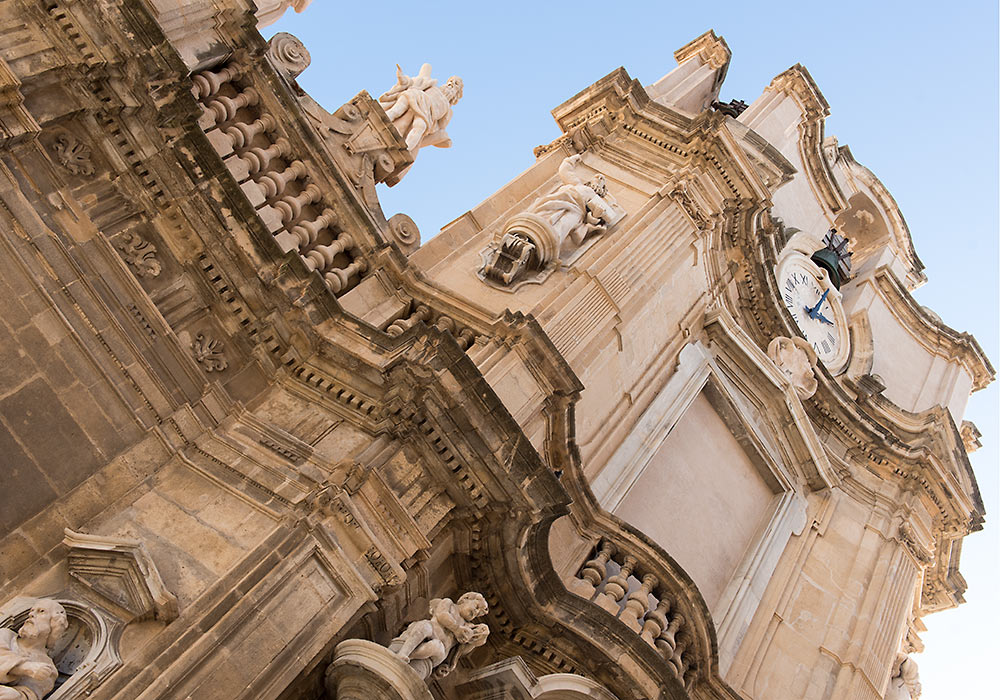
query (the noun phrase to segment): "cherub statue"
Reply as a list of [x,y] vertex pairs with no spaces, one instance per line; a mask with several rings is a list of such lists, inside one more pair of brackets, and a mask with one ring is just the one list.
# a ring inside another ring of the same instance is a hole
[[58,671],[48,652],[52,649],[68,628],[66,612],[58,602],[48,599],[39,599],[34,604],[20,630],[0,629],[0,700],[39,700],[53,690],[58,675]]
[[454,670],[459,659],[470,651],[484,644],[489,633],[487,624],[471,624],[472,620],[485,614],[488,610],[487,602],[479,592],[468,592],[461,596],[457,603],[448,598],[431,600],[429,607],[430,619],[411,622],[403,632],[390,643],[388,649],[409,664],[425,679],[433,669],[436,677],[442,677]]
[[437,80],[430,77],[431,65],[425,63],[417,76],[410,77],[405,75],[397,63],[397,84],[379,98],[382,107],[406,143],[408,149],[414,153],[424,146],[451,147],[451,141],[445,129],[452,115],[452,108],[463,95],[463,82],[458,76],[451,76],[443,87],[438,87]]

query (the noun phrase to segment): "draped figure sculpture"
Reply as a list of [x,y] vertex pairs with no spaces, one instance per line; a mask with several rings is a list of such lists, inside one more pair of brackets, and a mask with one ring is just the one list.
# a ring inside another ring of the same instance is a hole
[[422,678],[427,678],[433,669],[435,677],[442,677],[453,671],[462,656],[485,643],[490,630],[486,624],[472,624],[472,620],[489,612],[487,602],[479,592],[468,592],[461,596],[457,603],[448,598],[431,600],[429,607],[430,618],[410,623],[403,632],[390,643],[389,650],[411,666]]
[[0,629],[0,700],[39,700],[53,690],[59,672],[48,654],[69,627],[65,610],[58,602],[47,599],[40,599],[35,602],[20,630]]
[[406,76],[397,63],[397,83],[378,99],[388,117],[405,141],[408,149],[415,155],[419,149],[427,146],[450,147],[451,141],[445,129],[452,116],[452,108],[463,95],[463,82],[458,76],[451,76],[442,88],[436,79],[431,78],[431,65],[425,62],[417,76]]
[[504,228],[501,237],[486,254],[486,260],[482,272],[485,278],[505,286],[509,285],[529,269],[541,269],[557,258],[564,257],[582,245],[589,236],[602,234],[623,218],[625,212],[608,190],[605,177],[600,172],[586,182],[581,175],[582,156],[577,154],[565,158],[559,166],[558,175],[562,184],[551,193],[539,196],[526,211],[512,218]]

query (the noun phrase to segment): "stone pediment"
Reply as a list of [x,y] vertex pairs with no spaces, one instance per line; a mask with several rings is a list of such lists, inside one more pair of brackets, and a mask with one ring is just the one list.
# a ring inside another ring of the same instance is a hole
[[154,618],[163,622],[169,622],[178,616],[177,598],[167,590],[151,557],[143,544],[137,540],[75,532],[67,528],[63,542],[69,549],[67,563],[69,575],[98,597],[99,601],[127,613],[121,616],[129,622]]

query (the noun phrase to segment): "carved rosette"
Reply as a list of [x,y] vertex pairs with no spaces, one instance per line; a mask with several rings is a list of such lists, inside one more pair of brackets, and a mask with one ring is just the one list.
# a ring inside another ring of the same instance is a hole
[[817,358],[815,350],[801,337],[789,338],[778,336],[768,344],[767,353],[769,357],[788,380],[801,399],[807,399],[815,393],[818,385],[815,373]]
[[278,32],[268,42],[267,57],[277,70],[290,79],[294,79],[304,71],[311,63],[311,55],[304,45],[297,37],[285,32]]

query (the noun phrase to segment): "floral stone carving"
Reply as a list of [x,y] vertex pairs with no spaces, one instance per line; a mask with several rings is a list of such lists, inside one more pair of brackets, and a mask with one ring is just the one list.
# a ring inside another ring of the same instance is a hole
[[389,650],[411,666],[423,678],[427,678],[433,670],[435,677],[444,677],[454,670],[459,659],[470,651],[484,644],[490,630],[486,624],[474,624],[470,621],[488,613],[487,600],[478,592],[468,592],[460,597],[457,603],[448,598],[431,600],[429,607],[430,618],[410,623],[404,631],[390,643]]
[[25,621],[17,632],[12,629],[0,629],[0,700],[40,700],[53,689],[59,674],[55,664],[49,654],[68,629],[67,613],[59,602],[48,599],[38,599],[32,606]]
[[793,338],[777,337],[770,342],[767,349],[767,354],[777,367],[790,382],[801,399],[809,398],[816,392],[818,384],[815,373],[817,358],[815,351],[804,338],[797,337]]
[[220,340],[208,338],[202,333],[198,333],[191,345],[194,355],[194,359],[203,366],[206,372],[221,371],[228,367],[228,362],[223,354],[224,348],[224,343]]
[[162,272],[161,262],[156,258],[156,246],[142,238],[137,232],[131,231],[124,235],[117,246],[126,262],[133,267],[139,277],[156,277]]
[[80,175],[92,175],[95,170],[91,158],[91,148],[75,137],[67,133],[62,133],[56,139],[53,146],[53,150],[61,165],[73,174]]
[[551,193],[538,197],[525,212],[514,217],[507,223],[499,237],[484,253],[485,262],[481,271],[485,279],[507,287],[530,270],[541,270],[549,263],[570,254],[581,247],[587,238],[604,233],[623,218],[625,212],[609,192],[604,175],[598,174],[590,180],[584,182],[579,169],[582,157],[579,153],[563,160],[558,171],[562,184]]

